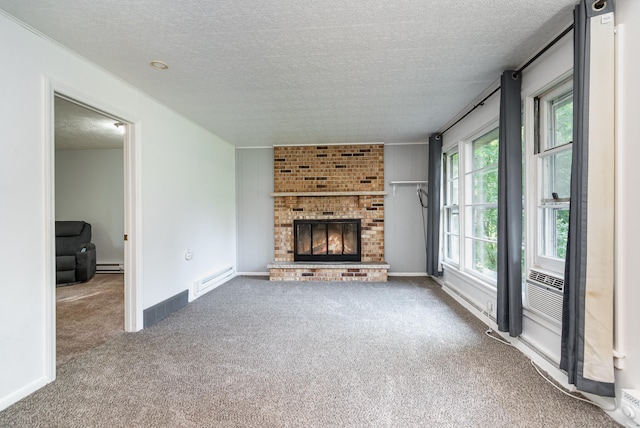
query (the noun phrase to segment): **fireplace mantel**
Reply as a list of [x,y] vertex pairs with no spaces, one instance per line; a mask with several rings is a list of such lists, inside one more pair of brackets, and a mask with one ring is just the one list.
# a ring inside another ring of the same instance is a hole
[[275,192],[270,194],[270,196],[275,197],[296,197],[300,196],[305,197],[320,197],[343,196],[384,196],[388,192],[384,191],[321,191],[319,192]]

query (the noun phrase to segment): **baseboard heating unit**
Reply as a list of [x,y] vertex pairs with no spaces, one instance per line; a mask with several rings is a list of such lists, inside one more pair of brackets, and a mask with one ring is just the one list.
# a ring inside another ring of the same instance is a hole
[[119,263],[106,263],[104,264],[96,264],[96,273],[124,273],[124,268],[123,264]]
[[235,276],[235,269],[231,266],[227,267],[209,275],[194,282],[192,292],[193,296],[192,300],[199,297],[204,294],[214,289]]

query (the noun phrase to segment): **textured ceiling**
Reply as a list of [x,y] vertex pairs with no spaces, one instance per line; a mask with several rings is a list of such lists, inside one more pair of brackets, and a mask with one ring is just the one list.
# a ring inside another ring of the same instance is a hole
[[72,102],[56,97],[54,109],[55,113],[55,150],[92,149],[103,149],[122,148],[124,141],[124,128],[114,126],[118,121]]
[[[0,8],[46,35],[115,74],[237,146],[363,142],[425,142],[428,134],[435,132],[498,79],[502,69],[519,66],[572,21],[571,8],[578,0],[326,0],[315,2],[288,0],[139,0],[125,3],[113,0],[0,0]],[[154,59],[170,64],[167,71],[157,71],[148,65]]]

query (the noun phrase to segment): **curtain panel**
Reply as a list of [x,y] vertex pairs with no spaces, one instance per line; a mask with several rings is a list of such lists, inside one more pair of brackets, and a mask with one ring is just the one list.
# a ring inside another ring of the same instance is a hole
[[440,243],[441,201],[441,184],[442,162],[442,136],[438,134],[429,137],[428,181],[427,232],[426,259],[426,270],[428,275],[435,276],[441,276],[440,263]]
[[614,247],[614,90],[614,32],[613,1],[582,0],[574,11],[574,113],[569,228],[565,268],[561,354],[560,368],[567,371],[569,383],[574,384],[579,390],[603,396],[614,396],[613,339]]
[[522,332],[522,208],[522,149],[521,126],[521,75],[517,71],[507,70],[501,76],[501,89],[499,128],[498,187],[497,274],[497,323],[500,331],[508,332],[513,337],[519,336]]

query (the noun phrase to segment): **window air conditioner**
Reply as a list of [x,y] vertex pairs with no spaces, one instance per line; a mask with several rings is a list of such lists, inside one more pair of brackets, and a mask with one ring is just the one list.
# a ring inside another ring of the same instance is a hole
[[563,297],[564,279],[553,275],[536,270],[531,269],[526,280],[525,295],[525,307],[543,316],[560,325],[562,321],[562,305]]

